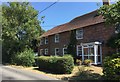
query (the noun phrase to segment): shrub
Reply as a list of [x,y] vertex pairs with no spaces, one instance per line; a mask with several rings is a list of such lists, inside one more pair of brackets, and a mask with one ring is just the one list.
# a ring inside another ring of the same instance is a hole
[[45,70],[46,70],[56,73],[63,73],[68,74],[72,72],[74,66],[74,62],[72,57],[70,56],[62,56],[64,57],[52,56],[48,57],[44,56],[39,56],[41,57],[37,58],[37,65],[38,65],[40,69]]
[[115,80],[120,80],[120,58],[116,58],[106,57],[104,60],[103,67],[103,71],[105,78],[105,79],[109,79],[112,80],[110,79]]
[[27,66],[32,66],[35,61],[34,58],[34,54],[32,50],[30,49],[26,49],[22,52],[17,53],[13,60],[13,63],[18,65]]
[[[75,76],[77,77],[74,77],[70,80],[80,80],[80,81],[83,80],[87,80],[82,82],[87,82],[88,81],[89,82],[89,80],[92,80],[92,81],[91,82],[93,81],[94,82],[93,80],[96,80],[95,81],[96,82],[98,82],[98,80],[103,80],[101,79],[101,75],[97,73],[92,73],[91,70],[87,69],[87,71],[84,66],[79,67],[81,66],[78,67],[78,72],[75,73]],[[101,82],[102,81],[100,81],[100,82]],[[79,81],[78,81],[78,82],[79,82]]]
[[88,59],[84,60],[83,64],[84,62],[84,65],[90,66],[90,65],[93,61],[91,59]]
[[76,59],[76,63],[77,65],[81,65],[82,63],[82,61],[78,59]]
[[112,58],[119,58],[120,57],[120,53],[115,53],[117,54],[113,54],[112,56],[109,57]]

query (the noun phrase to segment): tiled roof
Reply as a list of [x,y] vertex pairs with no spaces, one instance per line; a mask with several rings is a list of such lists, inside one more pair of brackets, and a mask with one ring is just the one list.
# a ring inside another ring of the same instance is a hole
[[100,14],[98,17],[97,12],[97,10],[94,11],[89,13],[75,18],[69,22],[55,27],[50,30],[49,30],[42,35],[41,37],[45,37],[51,35],[63,32],[68,31],[75,29],[81,28],[92,25],[97,24],[103,22],[104,22],[103,18]]

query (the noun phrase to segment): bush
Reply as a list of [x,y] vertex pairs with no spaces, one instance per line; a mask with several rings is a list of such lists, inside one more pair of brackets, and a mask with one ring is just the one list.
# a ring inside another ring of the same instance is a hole
[[76,59],[76,63],[77,65],[81,65],[82,63],[82,61],[78,59]]
[[65,74],[63,73],[67,74],[71,73],[73,69],[74,65],[74,61],[72,57],[70,56],[65,56],[61,57],[55,56],[45,57],[47,56],[39,56],[41,57],[37,58],[37,65],[38,65],[40,69],[45,70],[52,71],[50,72]]
[[115,53],[117,54],[113,54],[112,56],[109,57],[112,58],[120,58],[120,53]]
[[120,80],[120,58],[116,58],[106,57],[104,60],[103,67],[103,71],[105,78],[105,79],[109,79],[112,80],[110,79],[115,80]]
[[32,50],[30,49],[26,49],[22,52],[17,53],[13,60],[13,63],[18,65],[27,66],[32,66],[35,61],[34,58],[34,54]]
[[91,59],[88,59],[84,60],[83,64],[84,62],[84,65],[90,66],[90,65],[93,61]]

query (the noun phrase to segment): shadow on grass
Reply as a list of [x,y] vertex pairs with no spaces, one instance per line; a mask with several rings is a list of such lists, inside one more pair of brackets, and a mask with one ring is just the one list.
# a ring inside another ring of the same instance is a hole
[[45,69],[41,69],[38,67],[32,69],[35,70],[41,71],[47,74],[47,73],[52,74],[60,74],[58,73],[54,73],[56,72],[49,71]]

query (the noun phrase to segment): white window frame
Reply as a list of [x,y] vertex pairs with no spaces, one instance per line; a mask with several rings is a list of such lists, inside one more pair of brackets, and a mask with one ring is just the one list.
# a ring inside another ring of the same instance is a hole
[[63,48],[63,55],[65,55],[65,49],[66,49],[68,48]]
[[91,48],[95,49],[94,48],[94,45],[92,46],[87,45],[87,46],[84,47],[83,45],[83,49],[87,48],[88,49],[87,53],[88,51],[88,54],[84,54],[84,56],[89,56],[87,57],[91,56],[94,56],[94,54],[91,55],[90,52],[91,52]]
[[55,34],[55,43],[58,43],[59,41],[59,34]]
[[46,47],[45,51],[45,55],[48,55],[48,49]]
[[[76,39],[83,39],[83,29],[77,29],[76,32]],[[80,33],[79,34],[79,32],[80,32]]]
[[40,41],[40,45],[43,45],[43,40],[45,39],[41,38]]
[[[78,56],[82,56],[83,51],[83,47],[81,45],[77,45],[77,57]],[[81,51],[81,55],[79,55],[79,53],[78,52]],[[79,47],[81,47],[81,50],[79,50],[78,51]]]
[[[58,49],[59,51],[59,48],[55,48],[55,56],[57,56],[58,55],[56,51]],[[57,52],[60,53],[60,52],[61,51]]]
[[45,55],[41,52],[43,52],[43,49],[40,49],[40,55]]
[[45,44],[48,44],[48,37],[45,37]]

